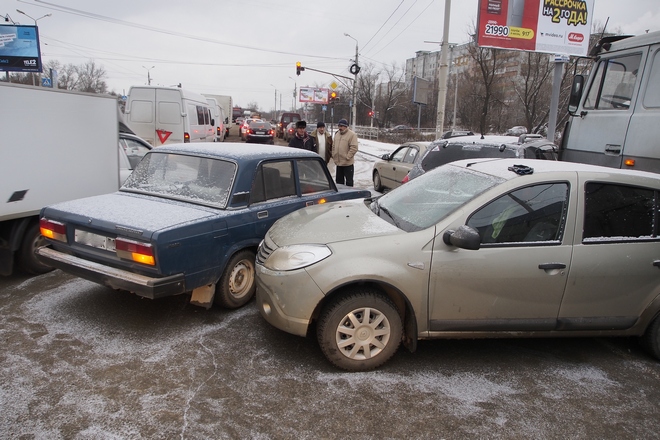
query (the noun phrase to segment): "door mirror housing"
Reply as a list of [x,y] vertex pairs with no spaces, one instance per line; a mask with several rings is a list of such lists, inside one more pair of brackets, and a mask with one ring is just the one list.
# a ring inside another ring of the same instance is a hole
[[577,111],[581,98],[583,91],[584,81],[584,77],[581,75],[576,75],[573,80],[573,84],[572,84],[568,107],[568,111],[570,115],[574,115]]
[[478,250],[480,247],[481,239],[477,230],[467,225],[462,225],[456,230],[446,230],[443,235],[443,240],[445,244],[468,250]]

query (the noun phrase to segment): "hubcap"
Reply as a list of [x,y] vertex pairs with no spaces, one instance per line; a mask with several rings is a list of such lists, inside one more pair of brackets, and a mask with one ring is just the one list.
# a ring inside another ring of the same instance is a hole
[[232,270],[229,280],[229,289],[232,296],[236,298],[241,298],[249,292],[254,282],[254,273],[253,266],[248,260],[242,260]]
[[366,307],[353,310],[343,318],[337,328],[336,335],[336,341],[338,348],[343,355],[351,359],[360,360],[369,359],[377,355],[386,347],[389,340],[391,332],[390,323],[383,313],[375,309]]

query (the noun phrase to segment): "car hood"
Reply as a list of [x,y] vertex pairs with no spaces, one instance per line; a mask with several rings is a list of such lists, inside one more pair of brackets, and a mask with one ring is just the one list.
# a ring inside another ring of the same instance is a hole
[[351,200],[318,205],[299,210],[288,215],[277,221],[269,231],[269,237],[279,246],[308,243],[317,243],[326,244],[341,241],[400,233],[401,230],[374,214],[363,200]]
[[55,219],[65,216],[72,220],[84,223],[92,227],[113,229],[117,225],[146,232],[154,232],[175,226],[184,223],[193,222],[218,214],[219,210],[206,207],[149,196],[145,196],[116,192],[116,193],[86,198],[60,203],[46,207],[43,211],[43,216]]

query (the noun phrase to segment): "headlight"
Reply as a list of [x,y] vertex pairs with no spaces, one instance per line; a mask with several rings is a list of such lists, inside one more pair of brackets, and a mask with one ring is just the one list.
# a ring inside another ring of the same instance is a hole
[[275,271],[288,271],[306,267],[316,263],[330,256],[332,253],[328,247],[323,245],[295,245],[291,246],[284,246],[277,249],[267,258],[263,265],[268,269]]

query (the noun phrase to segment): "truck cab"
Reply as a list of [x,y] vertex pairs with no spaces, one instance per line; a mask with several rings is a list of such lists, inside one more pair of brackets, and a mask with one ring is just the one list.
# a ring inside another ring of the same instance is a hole
[[561,150],[561,160],[594,164],[616,168],[624,168],[660,172],[660,31],[637,36],[614,36],[601,39],[590,54],[595,61],[588,79],[576,74],[572,87],[569,106],[570,119],[562,139]]

